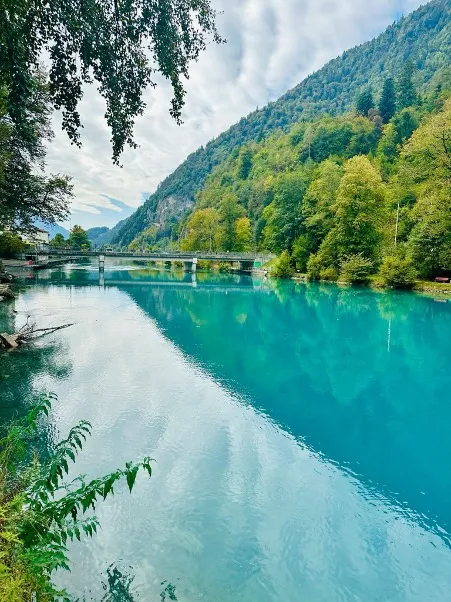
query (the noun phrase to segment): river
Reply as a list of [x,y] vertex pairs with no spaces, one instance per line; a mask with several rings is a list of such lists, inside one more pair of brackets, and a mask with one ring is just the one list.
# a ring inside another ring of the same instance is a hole
[[[451,302],[405,293],[378,293],[365,289],[343,289],[335,286],[272,281],[246,276],[159,272],[120,264],[108,266],[100,277],[95,265],[72,266],[29,274],[14,307],[0,303],[0,331],[31,314],[40,327],[75,322],[72,327],[41,339],[34,348],[2,355],[0,370],[1,421],[25,412],[35,390],[50,390],[59,394],[48,424],[40,433],[42,446],[51,446],[79,420],[86,419],[93,424],[93,434],[80,456],[75,471],[94,477],[148,455],[155,459],[152,479],[140,476],[131,497],[123,485],[96,512],[103,527],[93,539],[74,544],[70,551],[72,572],[57,575],[55,580],[85,600],[159,601],[161,590],[174,591],[179,602],[349,602],[448,602],[451,589]],[[116,597],[110,592],[120,587],[132,593]]]

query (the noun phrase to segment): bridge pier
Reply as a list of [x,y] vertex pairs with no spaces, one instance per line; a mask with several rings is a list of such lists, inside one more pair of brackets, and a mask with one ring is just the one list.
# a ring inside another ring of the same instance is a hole
[[101,254],[99,254],[99,270],[100,272],[104,271],[105,257],[105,255]]
[[197,267],[197,258],[193,258],[193,259],[188,261],[184,261],[184,271],[187,272],[196,273]]

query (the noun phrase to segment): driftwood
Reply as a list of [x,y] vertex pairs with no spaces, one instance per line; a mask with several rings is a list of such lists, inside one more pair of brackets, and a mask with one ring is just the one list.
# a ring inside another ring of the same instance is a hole
[[9,284],[0,284],[0,297],[8,298],[9,299],[13,299],[14,295]]
[[42,328],[36,328],[34,324],[29,321],[30,316],[28,316],[26,324],[17,332],[12,334],[4,333],[0,333],[0,348],[10,349],[8,350],[14,349],[33,340],[54,332],[58,330],[66,328],[74,324],[70,323],[54,327]]
[[18,347],[19,345],[18,339],[19,335],[15,334],[11,335],[6,333],[0,333],[0,346],[2,346],[8,349],[13,349]]

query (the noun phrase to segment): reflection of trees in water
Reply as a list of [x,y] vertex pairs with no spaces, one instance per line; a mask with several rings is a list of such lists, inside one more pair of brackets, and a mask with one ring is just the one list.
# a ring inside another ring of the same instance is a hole
[[[106,575],[106,580],[102,582],[102,587],[105,593],[100,600],[98,597],[83,597],[83,602],[93,602],[97,600],[101,602],[137,602],[144,599],[134,590],[133,585],[135,578],[132,567],[121,567],[116,564],[112,564],[107,568]],[[160,585],[162,589],[159,596],[161,602],[177,602],[176,587],[171,583],[167,581],[162,581]],[[146,595],[145,602],[151,602]]]
[[315,449],[340,464],[344,464],[367,480],[396,492],[417,510],[451,528],[448,505],[451,494],[451,482],[444,477],[446,462],[451,461],[451,404],[447,403],[451,382],[449,363],[451,340],[448,336],[451,306],[436,303],[431,299],[408,293],[379,293],[366,289],[274,282],[271,290],[221,293],[205,290],[124,289],[164,330],[166,335],[214,376],[251,401],[294,436],[303,438]]

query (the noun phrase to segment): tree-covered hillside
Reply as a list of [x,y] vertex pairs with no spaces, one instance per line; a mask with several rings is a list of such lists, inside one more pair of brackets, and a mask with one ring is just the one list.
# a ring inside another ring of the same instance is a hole
[[356,97],[354,111],[342,116],[323,116],[311,121],[295,124],[287,134],[279,132],[260,142],[243,146],[215,169],[198,195],[194,211],[181,222],[178,229],[180,247],[185,250],[223,250],[246,251],[258,248],[280,255],[276,273],[285,277],[297,269],[316,279],[362,282],[377,271],[384,284],[407,287],[418,277],[451,276],[451,69],[441,70],[441,80],[421,94],[414,84],[415,74],[411,62],[407,61],[397,82],[388,78],[380,90],[367,88]]
[[397,79],[407,59],[411,59],[415,72],[415,84],[421,91],[449,64],[451,56],[451,0],[434,0],[391,26],[376,39],[346,52],[306,79],[275,102],[252,113],[215,139],[189,156],[174,172],[163,181],[156,192],[127,220],[114,237],[113,242],[120,244],[128,244],[145,229],[157,223],[159,239],[169,235],[176,221],[183,215],[194,200],[196,192],[202,188],[209,173],[239,147],[251,141],[259,141],[279,129],[287,131],[294,123],[309,120],[319,114],[327,113],[331,115],[341,114],[351,110],[359,93],[368,85],[380,90],[387,75]]

